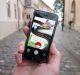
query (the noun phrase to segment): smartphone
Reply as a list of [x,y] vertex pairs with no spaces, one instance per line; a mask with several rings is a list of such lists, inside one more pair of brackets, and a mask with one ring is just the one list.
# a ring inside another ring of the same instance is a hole
[[48,62],[50,47],[54,37],[55,32],[58,22],[58,16],[55,14],[39,10],[35,10],[34,13],[34,15],[31,27],[30,26],[30,31],[28,35],[27,39],[25,43],[25,50],[23,54],[23,59],[32,60],[30,61],[41,63],[45,62],[46,64]]

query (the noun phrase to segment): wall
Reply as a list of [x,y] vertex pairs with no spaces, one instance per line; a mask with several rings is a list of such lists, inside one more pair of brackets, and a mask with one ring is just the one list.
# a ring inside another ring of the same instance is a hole
[[[7,12],[7,0],[0,0],[1,1],[0,4],[0,40],[4,39],[6,37],[19,29],[18,28],[17,18],[15,18],[14,4],[16,4],[16,14],[17,12],[17,0],[10,0],[10,4],[11,8],[10,6],[11,12],[11,17],[8,17]],[[19,5],[21,9],[21,11],[22,13],[22,8],[20,4]],[[21,15],[23,13],[19,14]],[[19,20],[22,21],[22,20],[23,19]]]
[[[14,9],[13,9],[14,8],[14,5],[12,5],[12,1],[10,1],[10,4],[11,4],[11,11],[12,13],[11,13],[11,17],[10,18],[7,16],[7,3],[6,0],[1,0],[1,2],[0,2],[0,40],[12,33],[15,31],[16,31],[17,28],[16,23],[17,22],[16,19],[14,18]],[[14,3],[16,3],[15,1]],[[12,9],[13,9],[13,10]]]
[[70,12],[71,6],[70,7],[72,0],[65,0],[65,6],[64,11],[65,9],[64,17],[64,21],[65,25],[69,26],[68,25],[68,24],[70,16]]
[[27,19],[27,15],[30,15],[31,20],[33,17],[34,8],[32,7],[28,7],[27,9],[26,7],[25,13],[24,20],[28,25],[29,19]]
[[[24,8],[23,8],[24,6],[21,6],[24,5],[24,0],[19,0],[19,13],[21,14],[19,16],[21,17],[19,18],[19,27],[22,28],[24,24],[23,13],[24,13]],[[23,4],[21,5],[21,4]]]
[[76,2],[76,12],[75,21],[76,19],[75,23],[75,27],[74,28],[80,32],[80,0],[75,0]]
[[[73,29],[78,30],[76,31],[80,31],[80,0],[75,0],[76,7],[75,12],[75,23]],[[65,11],[64,18],[64,22],[66,26],[69,26],[68,21],[69,23],[71,10],[72,2],[74,0],[65,0]]]

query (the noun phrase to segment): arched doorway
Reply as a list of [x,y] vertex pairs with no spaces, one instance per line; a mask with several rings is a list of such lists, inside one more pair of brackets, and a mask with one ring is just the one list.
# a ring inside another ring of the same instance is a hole
[[71,10],[71,11],[70,15],[71,13],[70,17],[72,22],[72,26],[70,27],[74,28],[75,23],[75,19],[76,9],[76,5],[75,0],[72,1]]

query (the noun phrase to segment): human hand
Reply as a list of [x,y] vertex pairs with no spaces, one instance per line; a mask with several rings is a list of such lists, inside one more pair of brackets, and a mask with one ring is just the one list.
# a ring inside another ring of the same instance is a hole
[[[18,47],[18,51],[16,53],[16,62],[17,64],[14,71],[13,75],[59,75],[60,66],[61,56],[60,52],[58,51],[54,43],[53,42],[50,48],[49,61],[48,63],[36,64],[26,60],[22,60],[22,55],[24,51],[24,42],[21,42]],[[27,34],[29,30],[29,28],[28,27],[24,27],[23,30],[26,35],[27,35]]]

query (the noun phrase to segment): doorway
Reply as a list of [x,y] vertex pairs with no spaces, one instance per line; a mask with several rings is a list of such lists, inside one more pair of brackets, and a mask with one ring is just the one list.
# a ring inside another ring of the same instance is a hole
[[71,10],[71,11],[70,15],[71,13],[70,18],[72,19],[70,19],[72,22],[72,26],[70,27],[74,28],[75,22],[75,20],[76,8],[75,0],[72,1]]

